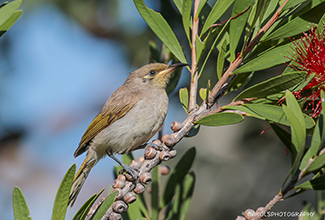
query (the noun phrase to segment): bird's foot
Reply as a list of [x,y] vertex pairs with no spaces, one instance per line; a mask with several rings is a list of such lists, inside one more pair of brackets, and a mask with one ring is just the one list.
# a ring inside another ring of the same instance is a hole
[[145,148],[152,147],[156,149],[157,150],[162,151],[164,150],[165,151],[170,149],[164,145],[155,143],[153,142],[149,142],[151,143],[146,143],[146,144]]
[[133,180],[135,180],[138,178],[138,174],[140,171],[138,168],[132,167],[125,164],[121,164],[121,165],[123,169],[119,171],[119,174],[124,174],[122,173],[126,172],[132,176]]

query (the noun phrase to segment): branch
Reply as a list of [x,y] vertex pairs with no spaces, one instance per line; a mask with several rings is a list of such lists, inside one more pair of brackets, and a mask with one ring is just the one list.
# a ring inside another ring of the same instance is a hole
[[197,67],[196,44],[196,36],[198,35],[198,31],[199,19],[197,13],[198,8],[200,0],[195,0],[194,5],[193,23],[192,32],[192,46],[191,55],[192,53],[191,61],[192,59],[191,66],[191,79],[190,92],[189,105],[188,112],[192,112],[196,107],[196,102],[198,83],[198,76]]
[[[119,192],[116,197],[115,201],[112,206],[108,210],[102,219],[109,219],[113,220],[122,218],[120,213],[127,210],[129,204],[135,201],[136,196],[132,191],[138,194],[143,192],[145,189],[144,185],[151,183],[151,174],[149,173],[152,169],[163,161],[166,161],[176,156],[176,152],[173,148],[195,125],[195,121],[212,113],[215,113],[222,110],[220,108],[214,111],[211,110],[212,107],[220,97],[224,94],[231,79],[232,73],[241,65],[243,60],[247,55],[258,43],[261,38],[276,20],[279,16],[281,10],[288,0],[284,3],[268,22],[258,33],[247,46],[243,51],[241,55],[236,58],[229,66],[227,70],[213,88],[208,97],[208,101],[205,101],[196,109],[196,102],[198,82],[198,75],[196,67],[196,55],[195,46],[196,36],[198,32],[198,26],[199,20],[197,14],[199,0],[195,0],[194,9],[192,35],[192,54],[191,77],[189,109],[189,114],[183,123],[173,122],[171,126],[173,133],[164,135],[160,140],[162,141],[156,140],[152,143],[163,146],[160,148],[150,147],[145,150],[145,157],[141,157],[136,161],[133,160],[130,165],[139,169],[139,178],[134,180],[130,174],[120,174],[113,184],[114,190]],[[245,102],[245,100],[230,103],[229,105],[239,105]]]

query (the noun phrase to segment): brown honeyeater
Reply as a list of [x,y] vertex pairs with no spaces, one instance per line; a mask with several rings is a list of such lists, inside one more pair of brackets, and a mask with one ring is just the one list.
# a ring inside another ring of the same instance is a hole
[[124,154],[137,149],[142,145],[148,141],[155,135],[162,125],[168,110],[168,97],[165,90],[172,72],[177,69],[188,64],[179,63],[170,65],[159,63],[152,63],[144,66],[130,73],[123,85],[118,88],[107,101],[99,114],[95,117],[82,137],[78,147],[74,154],[75,158],[86,151],[88,152],[84,161],[75,176],[71,190],[69,200],[69,206],[73,205],[90,171],[97,163],[102,158],[107,155],[116,161],[128,172],[133,176],[137,176],[134,168],[128,166],[120,162],[113,154]]

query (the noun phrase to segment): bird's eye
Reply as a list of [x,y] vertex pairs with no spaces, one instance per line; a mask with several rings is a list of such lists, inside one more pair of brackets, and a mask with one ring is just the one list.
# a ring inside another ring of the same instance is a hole
[[151,70],[148,75],[152,76],[156,75],[156,71],[155,70]]

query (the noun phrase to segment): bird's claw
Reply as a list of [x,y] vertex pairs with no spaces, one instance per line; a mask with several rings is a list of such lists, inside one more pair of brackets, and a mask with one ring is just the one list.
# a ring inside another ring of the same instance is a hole
[[151,142],[146,144],[146,148],[151,147],[155,148],[157,150],[161,151],[165,150],[165,151],[170,149],[166,147],[167,146],[157,144],[152,142]]
[[138,168],[132,167],[124,164],[123,169],[119,171],[119,174],[124,174],[122,173],[126,172],[131,175],[134,180],[138,178],[138,174],[140,171]]

